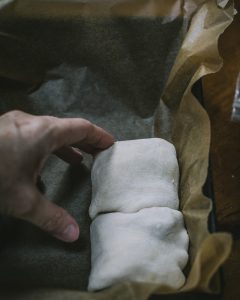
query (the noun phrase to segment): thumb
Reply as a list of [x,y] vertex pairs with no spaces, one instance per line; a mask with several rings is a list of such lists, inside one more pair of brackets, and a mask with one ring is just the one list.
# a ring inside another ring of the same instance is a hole
[[71,215],[64,209],[46,199],[37,189],[33,188],[31,195],[29,209],[22,214],[20,218],[30,222],[60,240],[67,242],[72,242],[77,240],[79,236],[79,227],[77,223]]

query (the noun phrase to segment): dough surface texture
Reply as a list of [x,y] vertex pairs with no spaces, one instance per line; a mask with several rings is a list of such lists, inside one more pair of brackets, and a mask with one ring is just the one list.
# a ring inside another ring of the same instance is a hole
[[182,271],[186,264],[188,259],[188,236],[184,227],[183,216],[179,211],[168,208],[155,207],[143,209],[135,213],[113,213],[103,214],[99,216],[92,222],[91,229],[92,268],[89,280],[88,291],[93,291],[105,288],[117,283],[129,280],[137,282],[143,282],[156,283],[176,289],[180,288],[185,283],[185,277]]
[[113,146],[97,155],[92,168],[92,200],[89,211],[90,216],[93,220],[99,213],[114,212],[136,212],[143,208],[152,207],[168,207],[177,210],[179,206],[178,191],[179,171],[175,148],[171,143],[159,138],[152,138],[150,139],[145,139],[115,142]]

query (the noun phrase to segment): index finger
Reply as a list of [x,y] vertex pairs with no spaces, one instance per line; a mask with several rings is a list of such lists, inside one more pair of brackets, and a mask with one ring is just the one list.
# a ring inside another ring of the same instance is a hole
[[53,128],[53,137],[52,139],[54,151],[64,146],[75,145],[84,150],[87,149],[92,149],[86,152],[94,152],[94,150],[101,150],[105,149],[109,147],[114,143],[114,139],[112,135],[103,129],[82,118],[54,118],[53,123],[54,121]]

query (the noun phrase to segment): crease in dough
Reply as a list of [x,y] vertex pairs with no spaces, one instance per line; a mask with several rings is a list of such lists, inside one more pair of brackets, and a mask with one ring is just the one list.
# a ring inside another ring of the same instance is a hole
[[89,211],[90,216],[93,220],[91,227],[91,257],[92,267],[89,279],[88,291],[96,291],[127,280],[138,282],[156,283],[174,289],[180,288],[185,283],[185,277],[182,271],[187,263],[188,259],[188,235],[184,226],[183,215],[178,210],[179,205],[178,192],[179,171],[175,148],[172,144],[162,139],[154,138],[147,139],[116,142],[113,146],[97,155],[92,168],[92,200]]

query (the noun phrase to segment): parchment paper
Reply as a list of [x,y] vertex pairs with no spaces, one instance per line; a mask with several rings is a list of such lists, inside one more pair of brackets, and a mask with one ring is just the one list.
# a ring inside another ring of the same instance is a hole
[[[0,114],[12,109],[20,109],[30,113],[69,117],[76,116],[87,118],[110,131],[119,140],[159,136],[173,142],[176,147],[181,171],[180,194],[181,207],[190,239],[190,262],[186,270],[187,282],[179,292],[197,290],[212,292],[219,292],[219,280],[214,274],[229,255],[231,248],[231,236],[225,233],[209,234],[207,227],[208,214],[211,210],[211,201],[201,194],[207,173],[210,133],[209,120],[206,113],[190,92],[193,83],[206,74],[217,71],[221,65],[217,47],[218,37],[231,22],[233,15],[233,4],[231,0],[223,7],[218,7],[215,0],[155,1],[108,0],[104,1],[27,0],[17,1],[1,1],[0,8]],[[55,157],[49,159],[42,175],[48,198],[66,208],[77,220],[81,229],[81,239],[71,245],[57,241],[26,222],[1,218],[0,275],[1,299],[147,299],[151,293],[172,293],[162,285],[124,283],[95,294],[85,293],[90,267],[90,251],[88,207],[91,199],[91,187],[90,178],[91,158],[86,155],[84,165],[80,168],[72,168]]]

